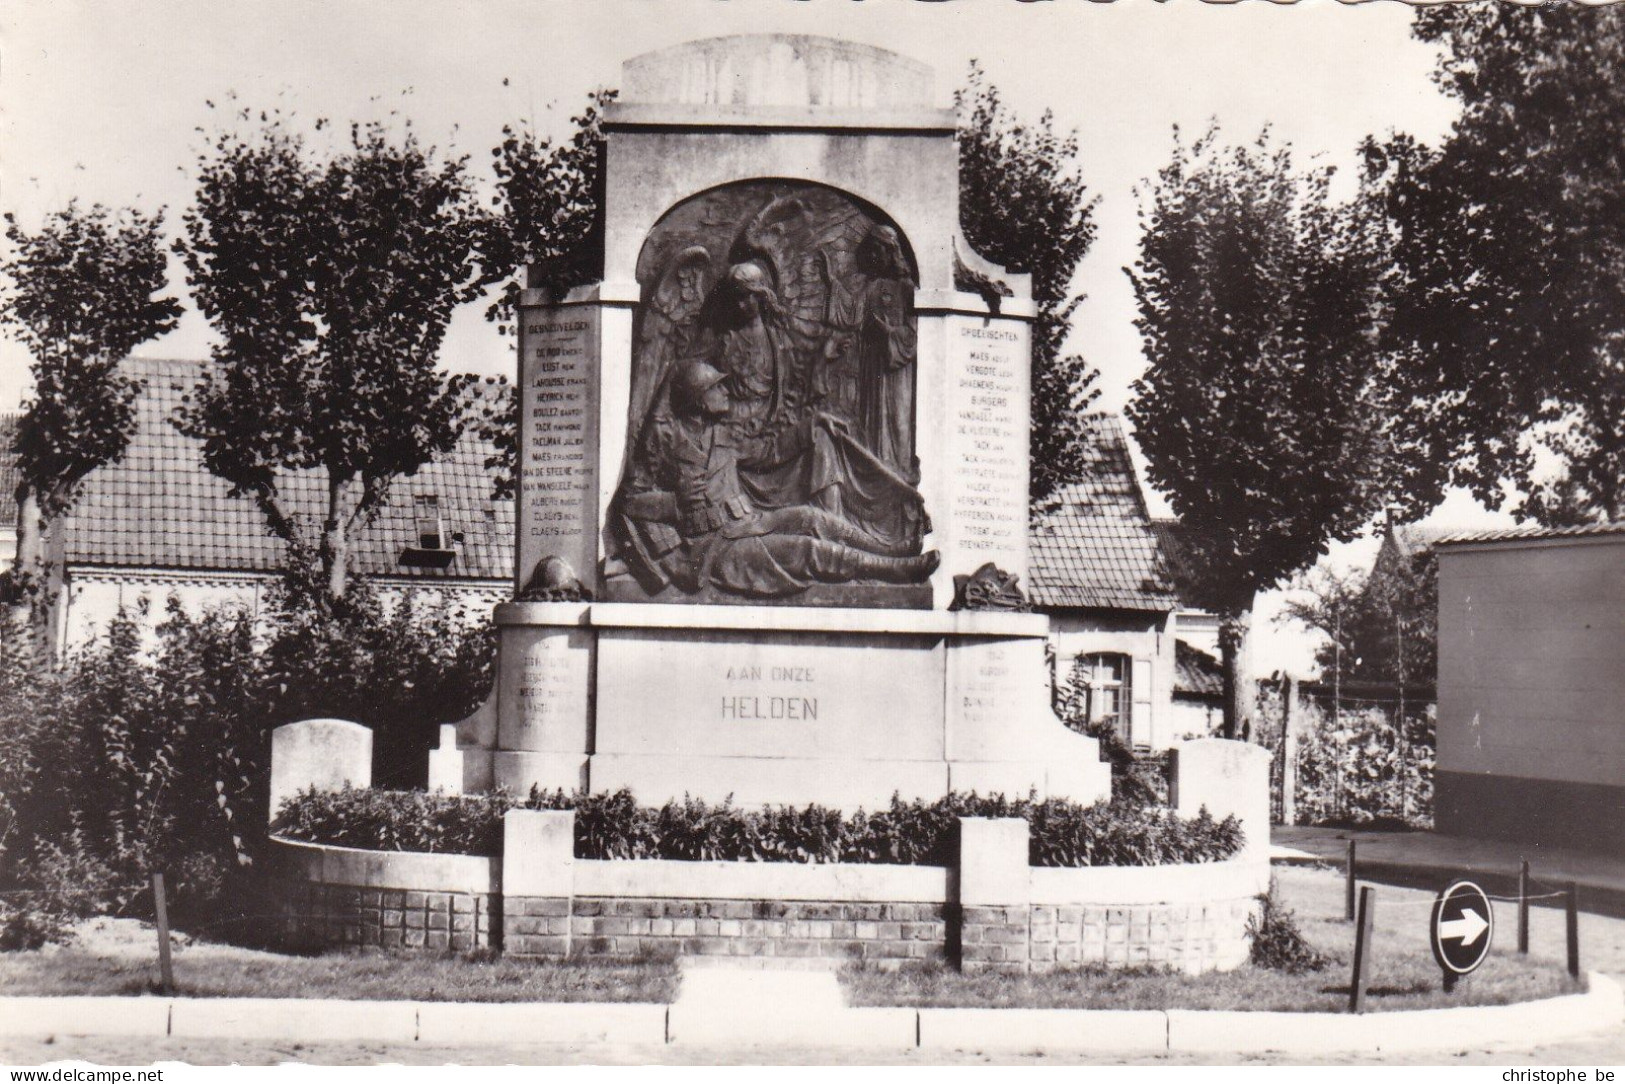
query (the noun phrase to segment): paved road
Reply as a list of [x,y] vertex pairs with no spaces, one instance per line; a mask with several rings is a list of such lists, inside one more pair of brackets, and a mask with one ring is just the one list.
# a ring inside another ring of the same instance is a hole
[[1382,832],[1369,830],[1276,826],[1270,837],[1274,845],[1307,852],[1329,863],[1342,866],[1350,839],[1357,844],[1357,874],[1379,883],[1439,887],[1456,875],[1471,874],[1490,891],[1505,892],[1515,889],[1520,860],[1528,859],[1534,879],[1561,886],[1572,880],[1578,884],[1582,910],[1625,918],[1625,857],[1490,840],[1445,836],[1430,832]]
[[103,1065],[133,1065],[176,1060],[194,1065],[302,1063],[324,1065],[432,1064],[499,1065],[778,1065],[870,1064],[885,1065],[1080,1065],[1084,1064],[1191,1065],[1285,1064],[1566,1066],[1607,1067],[1625,1065],[1625,1033],[1591,1042],[1573,1042],[1517,1051],[1475,1049],[1420,1055],[1313,1058],[1277,1055],[1211,1055],[1183,1054],[1112,1056],[1108,1054],[1061,1053],[1045,1055],[923,1050],[846,1052],[804,1047],[742,1048],[738,1047],[521,1045],[470,1047],[432,1047],[415,1044],[258,1042],[226,1040],[154,1040],[133,1049],[128,1041],[109,1039],[61,1039],[52,1044],[0,1040],[0,1065],[35,1065],[58,1060],[80,1060]]

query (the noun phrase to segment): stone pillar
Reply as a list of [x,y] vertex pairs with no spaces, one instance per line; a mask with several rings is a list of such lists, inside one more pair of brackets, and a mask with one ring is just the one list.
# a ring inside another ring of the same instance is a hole
[[504,952],[521,956],[567,956],[570,950],[573,889],[574,811],[514,810],[505,813],[502,864],[502,927]]
[[581,303],[574,290],[564,302],[545,304],[540,291],[524,291],[519,311],[518,389],[520,418],[516,492],[516,591],[524,588],[542,560],[553,556],[568,566],[568,576],[589,580],[595,573],[597,557],[598,493],[598,404],[600,345],[600,323],[597,305]]
[[372,732],[359,723],[334,719],[316,719],[294,722],[276,728],[272,731],[269,811],[273,821],[283,802],[305,789],[338,790],[347,785],[358,788],[370,788],[372,765]]
[[954,575],[969,574],[988,561],[1026,580],[1028,565],[1027,529],[1028,513],[1032,301],[1020,296],[1004,299],[996,315],[979,296],[962,292],[923,292],[915,299],[921,346],[918,447],[934,530],[927,543],[943,552],[942,571],[933,579],[937,606],[944,609],[952,599]]
[[457,724],[442,724],[439,729],[439,746],[428,753],[428,790],[441,791],[450,795],[461,795],[464,790],[464,769],[465,755],[457,746]]
[[950,940],[958,943],[957,957],[962,970],[1020,972],[1028,970],[1030,922],[1029,826],[1023,818],[959,818],[960,843],[958,865],[957,930],[950,929]]
[[1204,806],[1217,821],[1233,814],[1240,820],[1245,837],[1243,855],[1254,858],[1268,858],[1270,822],[1269,752],[1261,746],[1227,739],[1200,739],[1179,743],[1172,747],[1171,780],[1171,804],[1181,817],[1195,817]]

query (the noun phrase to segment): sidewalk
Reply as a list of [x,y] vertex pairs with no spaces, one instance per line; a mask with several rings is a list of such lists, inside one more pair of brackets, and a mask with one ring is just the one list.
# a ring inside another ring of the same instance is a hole
[[[1275,826],[1271,834],[1272,845],[1303,851],[1326,863],[1342,868],[1350,839],[1357,844],[1356,875],[1361,879],[1398,886],[1441,889],[1455,877],[1471,877],[1490,893],[1515,894],[1520,860],[1530,861],[1533,895],[1563,887],[1571,880],[1578,885],[1580,909],[1613,917],[1625,917],[1625,857],[1545,847],[1535,844],[1439,835],[1428,831],[1404,832],[1289,826]],[[1562,900],[1542,900],[1544,905],[1560,905]]]

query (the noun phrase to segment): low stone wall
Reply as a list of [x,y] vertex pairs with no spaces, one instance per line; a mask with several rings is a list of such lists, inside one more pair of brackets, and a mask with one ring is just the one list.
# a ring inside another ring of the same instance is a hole
[[[274,840],[279,933],[290,944],[457,951],[490,945],[515,956],[719,956],[827,961],[862,960],[885,968],[948,960],[967,970],[1040,971],[1086,964],[1117,966],[1162,965],[1194,973],[1234,968],[1248,956],[1247,924],[1268,881],[1267,865],[1249,857],[1198,865],[1088,869],[1026,868],[1025,821],[972,822],[961,849],[974,861],[979,843],[1020,844],[998,882],[1000,902],[977,902],[977,873],[962,859],[959,867],[579,860],[558,853],[573,836],[572,814],[514,811],[511,834],[531,845],[509,859],[506,879],[502,859],[361,851]],[[533,874],[538,863],[548,871],[541,885]]]
[[418,949],[431,952],[464,951],[499,944],[501,925],[500,860],[468,856],[369,851],[273,839],[268,886],[276,907],[276,934],[283,943],[295,947],[343,946]]

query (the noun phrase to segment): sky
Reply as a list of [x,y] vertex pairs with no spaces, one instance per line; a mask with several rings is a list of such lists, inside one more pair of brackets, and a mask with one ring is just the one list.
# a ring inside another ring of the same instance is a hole
[[[0,17],[0,207],[30,227],[71,200],[168,209],[168,228],[177,234],[205,136],[229,121],[230,101],[314,119],[410,121],[420,138],[462,155],[482,171],[503,125],[526,120],[542,131],[560,131],[593,87],[617,85],[620,62],[634,55],[694,38],[745,32],[823,33],[893,49],[932,65],[944,104],[976,58],[1016,112],[1033,117],[1051,109],[1059,127],[1078,131],[1082,175],[1098,197],[1098,237],[1076,280],[1087,297],[1075,319],[1070,345],[1101,370],[1102,409],[1121,411],[1144,364],[1125,267],[1134,261],[1138,236],[1136,187],[1168,161],[1174,125],[1195,134],[1215,120],[1233,140],[1251,140],[1267,125],[1303,159],[1340,166],[1348,178],[1359,139],[1400,129],[1433,143],[1447,132],[1455,111],[1430,80],[1436,54],[1410,38],[1411,7],[1390,3],[1234,4],[980,0],[333,0],[223,4],[215,0],[8,0]],[[474,304],[456,314],[441,359],[450,370],[501,373],[513,366],[511,341],[499,338]],[[1300,629],[1272,621],[1281,599],[1275,592],[1255,611],[1258,668],[1307,671],[1313,644]],[[177,331],[136,351],[152,357],[205,357],[212,339],[206,320],[190,308]],[[16,343],[0,340],[0,409],[14,409],[26,387],[27,356]],[[1463,528],[1511,523],[1457,493],[1426,522]],[[1376,544],[1372,540],[1333,549],[1334,564],[1369,563]],[[1160,496],[1150,493],[1154,512],[1167,512]],[[177,266],[173,288],[185,298]]]

